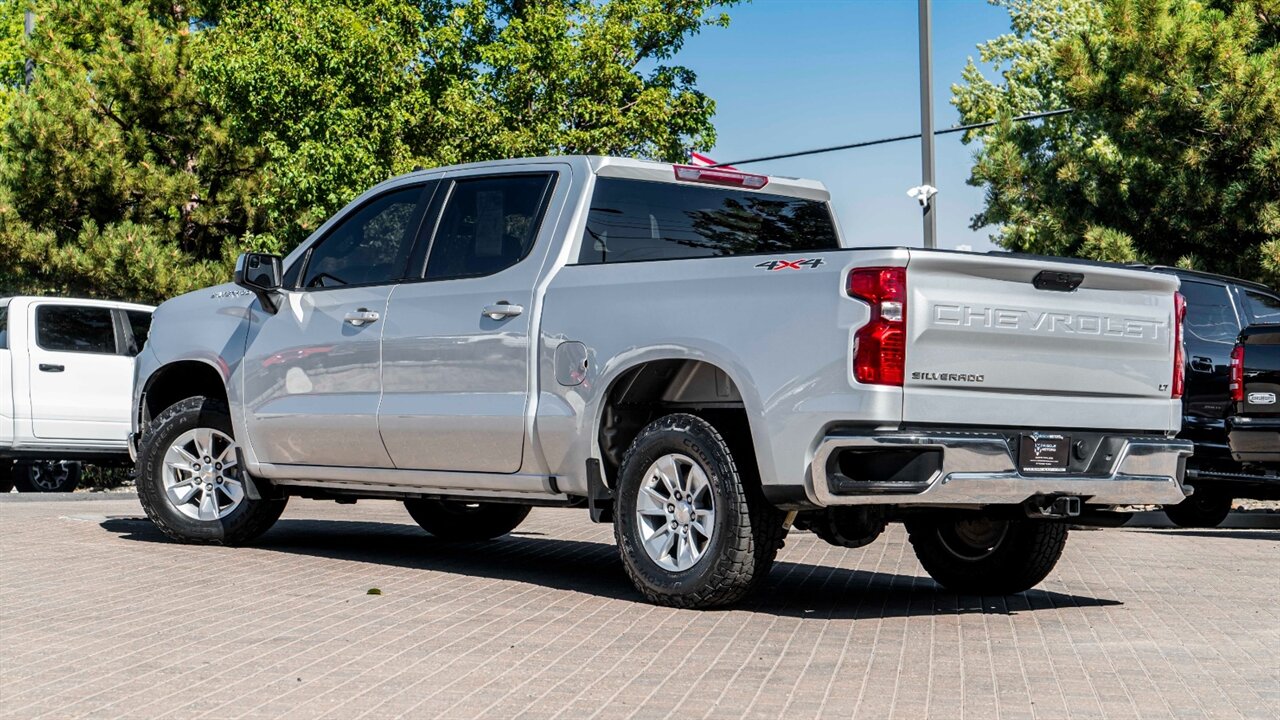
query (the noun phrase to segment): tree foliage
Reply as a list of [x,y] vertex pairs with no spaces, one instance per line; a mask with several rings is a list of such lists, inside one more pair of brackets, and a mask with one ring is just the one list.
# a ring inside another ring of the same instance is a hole
[[38,5],[37,33],[27,48],[38,64],[31,92],[18,95],[0,137],[0,290],[69,292],[156,300],[226,278],[234,255],[248,247],[286,252],[360,191],[392,175],[422,167],[506,157],[567,153],[608,153],[676,160],[714,143],[713,102],[697,89],[694,72],[671,62],[685,40],[705,27],[728,24],[720,10],[739,0],[264,0],[177,4],[116,0],[67,0]]
[[[986,187],[986,206],[973,220],[973,228],[996,225],[994,241],[1011,250],[1112,260],[1175,264],[1276,282],[1280,277],[1280,0],[990,0],[1011,12],[1013,31],[980,46],[980,59],[1001,69],[999,82],[989,82],[971,60],[962,84],[953,87],[954,101],[965,123],[1000,120],[993,128],[972,132],[966,140],[981,140],[969,182]],[[1033,122],[1009,122],[1016,115],[1065,107],[1076,108],[1074,113]]]
[[11,106],[24,80],[25,60],[22,45],[26,4],[20,0],[0,0],[0,124],[4,123],[9,116]]

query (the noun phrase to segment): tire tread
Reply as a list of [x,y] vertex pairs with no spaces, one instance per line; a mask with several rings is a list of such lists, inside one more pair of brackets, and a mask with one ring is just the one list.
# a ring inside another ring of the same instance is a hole
[[204,414],[220,414],[229,417],[229,408],[222,400],[195,395],[175,403],[155,417],[141,443],[138,455],[136,484],[141,503],[148,517],[162,533],[174,540],[189,544],[240,545],[255,539],[271,528],[281,515],[286,503],[285,499],[270,499],[252,500],[246,497],[241,503],[254,503],[237,517],[223,519],[220,533],[194,534],[173,523],[158,509],[159,504],[169,502],[149,478],[157,438],[163,435],[166,427],[189,413]]
[[1068,526],[1062,522],[1025,520],[1013,522],[1004,545],[990,557],[974,561],[965,561],[955,558],[940,541],[933,522],[914,521],[907,524],[908,538],[919,561],[928,574],[941,585],[954,592],[998,595],[1010,595],[1026,591],[1043,581],[1054,568],[1064,549],[1068,533]]
[[[721,557],[712,559],[714,568],[700,590],[692,593],[659,592],[629,561],[623,563],[629,578],[649,601],[666,606],[687,609],[719,607],[735,603],[751,591],[768,572],[787,532],[779,512],[765,501],[763,496],[751,497],[725,438],[708,422],[694,415],[678,413],[664,416],[646,426],[635,439],[624,456],[621,467],[627,470],[650,437],[664,432],[679,431],[697,435],[722,456],[713,471],[725,478],[733,489],[730,506],[723,511],[735,513],[745,521],[737,524],[735,534],[725,538]],[[624,547],[620,519],[615,517],[615,531],[620,549]],[[716,498],[721,503],[727,498]]]

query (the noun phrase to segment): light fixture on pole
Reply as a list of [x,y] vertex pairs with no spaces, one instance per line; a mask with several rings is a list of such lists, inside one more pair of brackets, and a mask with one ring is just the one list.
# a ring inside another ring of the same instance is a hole
[[919,30],[921,127],[922,182],[915,196],[922,204],[924,248],[937,248],[936,202],[931,199],[936,194],[935,179],[932,80],[931,13],[931,0],[919,0],[918,12]]

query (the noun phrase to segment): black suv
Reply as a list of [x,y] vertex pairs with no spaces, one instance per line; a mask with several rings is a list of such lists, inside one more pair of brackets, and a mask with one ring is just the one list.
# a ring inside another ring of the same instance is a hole
[[1186,365],[1186,384],[1183,397],[1183,429],[1179,436],[1195,442],[1195,453],[1188,463],[1187,480],[1195,489],[1194,495],[1180,504],[1164,510],[1172,522],[1183,527],[1214,527],[1226,518],[1235,498],[1280,499],[1280,477],[1271,472],[1244,465],[1233,459],[1228,442],[1227,419],[1233,407],[1229,388],[1231,353],[1242,330],[1250,325],[1280,323],[1280,295],[1265,285],[1218,275],[1169,267],[1151,266],[1149,270],[1177,275],[1182,281],[1181,292],[1188,303],[1184,325]]

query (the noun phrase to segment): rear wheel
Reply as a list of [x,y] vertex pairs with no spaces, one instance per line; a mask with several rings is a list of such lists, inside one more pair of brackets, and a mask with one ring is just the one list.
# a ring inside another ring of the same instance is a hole
[[17,488],[20,492],[73,492],[78,485],[82,474],[82,467],[79,462],[69,461],[33,461],[15,463],[13,470],[12,486]]
[[1021,593],[1040,583],[1054,568],[1064,549],[1067,536],[1067,525],[1058,522],[1031,520],[1002,520],[975,513],[957,513],[911,519],[906,524],[910,541],[921,564],[929,575],[941,585],[954,592],[1001,595]]
[[781,514],[745,482],[723,437],[706,420],[685,413],[663,416],[643,429],[631,445],[619,469],[615,506],[615,534],[625,569],[637,589],[652,603],[676,607],[702,608],[726,605],[742,599],[769,571],[786,532]]
[[441,539],[470,541],[491,540],[507,534],[520,525],[530,512],[531,507],[517,504],[450,501],[422,499],[404,501],[405,507],[416,522],[429,533]]
[[1233,498],[1223,493],[1197,489],[1195,493],[1179,504],[1165,507],[1164,511],[1169,520],[1179,527],[1188,528],[1215,528],[1223,522],[1232,509]]
[[230,415],[221,401],[195,396],[182,401],[165,410],[152,422],[140,448],[138,460],[137,489],[142,506],[156,526],[169,537],[182,542],[235,545],[246,543],[268,530],[280,516],[286,504],[286,498],[250,497],[247,474],[240,466]]

